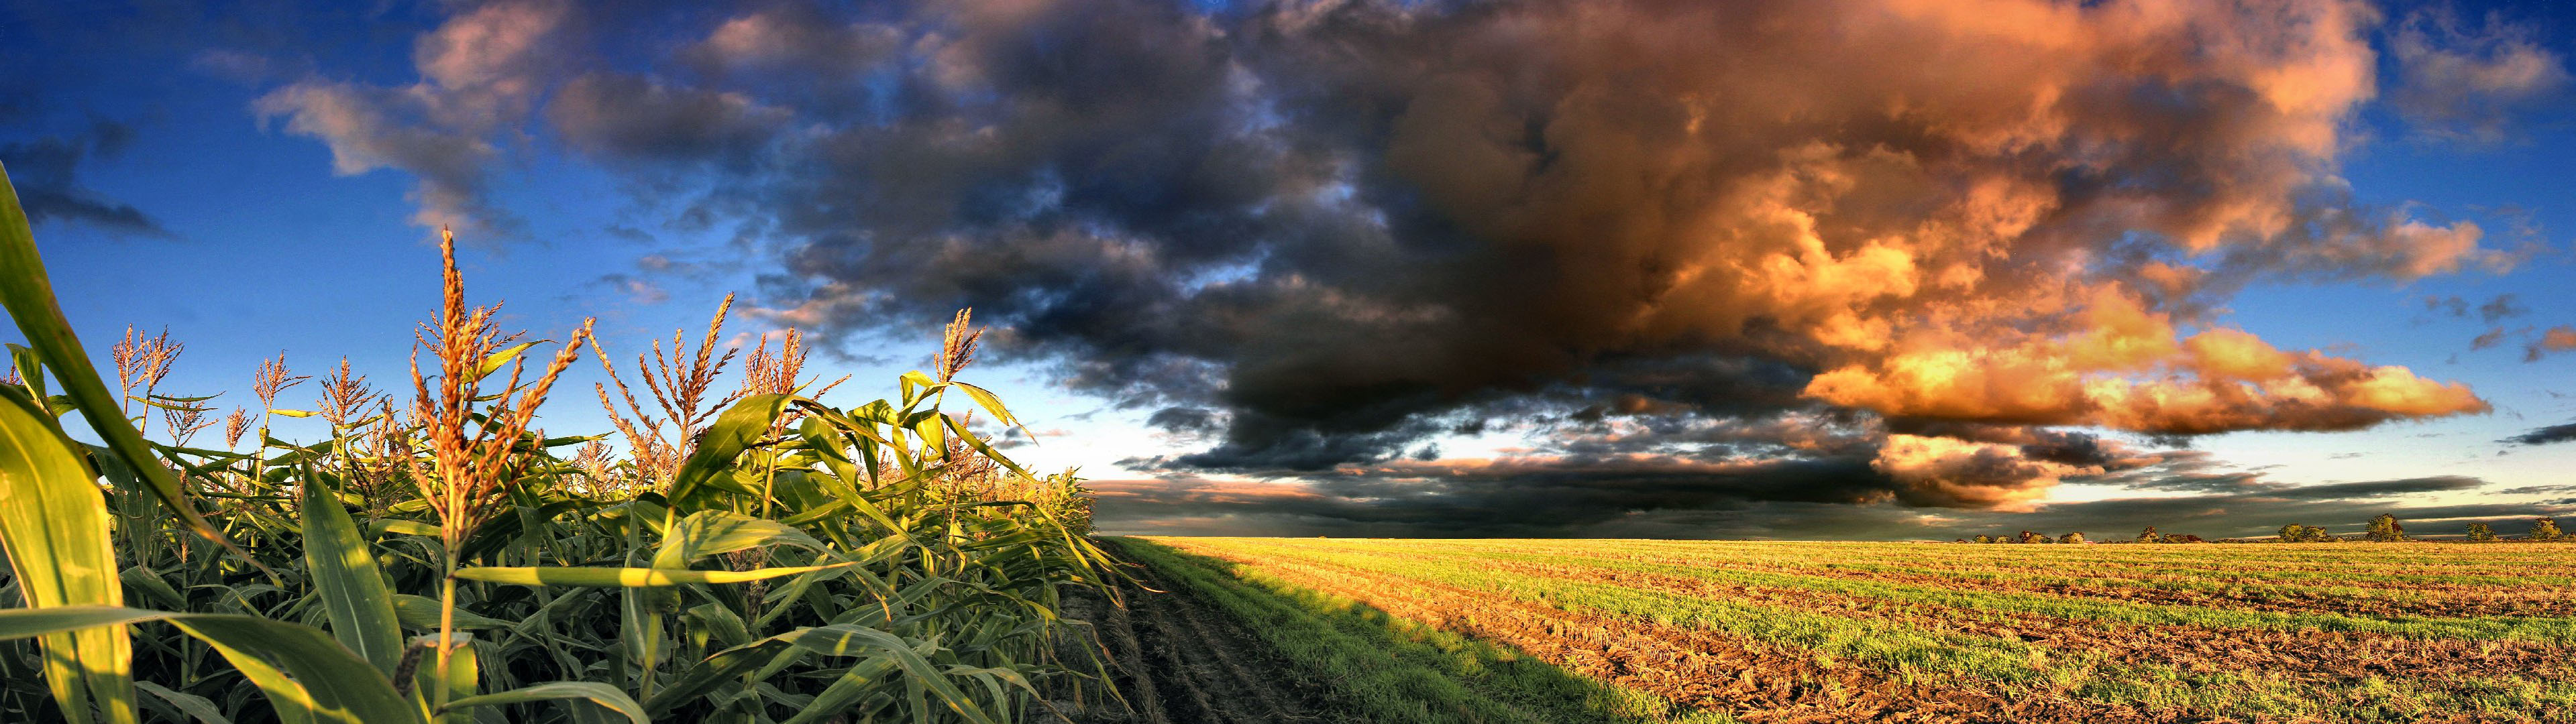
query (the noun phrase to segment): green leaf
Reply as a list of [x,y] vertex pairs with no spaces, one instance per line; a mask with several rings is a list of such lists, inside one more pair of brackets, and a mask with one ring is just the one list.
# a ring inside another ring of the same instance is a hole
[[[964,391],[984,409],[995,416],[998,422],[1007,426],[1021,427],[1026,434],[1025,425],[1008,411],[997,395],[983,388],[968,383],[952,381],[950,385]],[[1030,438],[1034,443],[1035,437],[1031,434]]]
[[23,383],[34,397],[42,398],[49,395],[44,383],[44,370],[38,353],[32,348],[12,343],[6,345],[10,353],[10,361]]
[[208,644],[265,694],[272,706],[291,720],[348,724],[424,724],[419,712],[396,695],[390,683],[367,662],[354,656],[320,629],[247,615],[174,613],[105,606],[72,606],[56,608],[0,610],[0,641],[101,627],[163,620]]
[[368,545],[329,486],[316,478],[308,465],[299,493],[305,560],[334,635],[341,644],[376,666],[381,673],[391,677],[401,658],[402,639],[388,589]]
[[795,646],[823,654],[837,656],[858,656],[877,649],[883,649],[908,676],[924,685],[959,714],[978,724],[996,724],[939,670],[902,638],[886,631],[854,625],[844,624],[805,629],[787,635]]
[[210,700],[200,696],[174,691],[148,681],[137,681],[136,685],[139,689],[164,701],[203,724],[231,724],[230,720],[222,715]]
[[180,518],[186,529],[225,548],[273,579],[277,576],[217,530],[188,501],[178,479],[154,457],[151,445],[128,422],[62,313],[13,185],[8,181],[5,166],[0,166],[0,306],[5,308],[30,346],[37,351],[101,439],[134,470],[139,472],[148,490]]
[[[6,546],[17,586],[31,609],[71,606],[122,606],[122,584],[111,548],[109,517],[104,496],[65,438],[52,430],[42,415],[13,399],[0,402],[0,543]],[[89,703],[94,700],[116,722],[134,722],[135,697],[131,677],[131,643],[126,628],[120,625],[49,634],[42,640],[47,683],[67,718],[79,724],[90,721]]]
[[[434,631],[439,627],[442,613],[440,602],[436,599],[410,594],[393,594],[392,603],[397,618],[402,625],[414,629]],[[460,607],[453,612],[454,625],[460,629],[501,629],[514,628],[517,624],[476,614]]]
[[537,342],[533,341],[519,343],[499,350],[487,356],[479,365],[476,375],[478,381],[495,373]]
[[763,666],[790,648],[789,634],[762,640],[722,651],[692,666],[668,686],[653,693],[645,702],[647,714],[660,717],[672,709],[695,700],[722,684]]
[[164,579],[156,572],[142,565],[128,567],[120,573],[120,578],[126,586],[139,590],[165,608],[174,609],[186,609],[186,600]]
[[782,523],[721,510],[708,510],[694,513],[685,518],[667,534],[652,563],[654,568],[675,569],[684,568],[700,557],[733,552],[763,545],[778,544],[793,545],[816,551],[826,550],[824,545],[802,531]]
[[451,701],[446,708],[446,712],[473,706],[516,704],[555,700],[586,700],[626,716],[633,724],[649,724],[650,720],[643,706],[613,686],[604,683],[580,681],[558,681],[499,693],[467,697]]
[[436,538],[443,534],[441,527],[416,521],[393,519],[380,519],[370,526],[380,536],[388,533]]
[[702,570],[633,567],[474,567],[461,569],[455,574],[458,578],[496,583],[539,586],[552,585],[594,587],[651,587],[687,584],[713,584],[746,582],[857,565],[854,562],[810,566],[761,568],[748,571]]
[[722,413],[701,436],[695,450],[675,474],[666,497],[677,505],[688,506],[696,492],[727,473],[741,453],[765,434],[784,409],[790,397],[778,393],[747,396]]

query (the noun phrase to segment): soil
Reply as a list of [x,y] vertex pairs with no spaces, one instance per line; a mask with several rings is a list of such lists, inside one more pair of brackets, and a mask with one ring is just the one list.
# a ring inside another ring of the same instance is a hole
[[[1331,692],[1312,675],[1300,671],[1229,616],[1181,586],[1164,584],[1145,566],[1125,569],[1139,581],[1120,584],[1121,606],[1096,595],[1068,601],[1066,617],[1094,622],[1113,680],[1125,702],[1052,702],[1064,716],[1041,715],[1038,722],[1084,724],[1252,724],[1272,722],[1334,722],[1346,719],[1332,714]],[[1075,653],[1067,661],[1089,661]]]

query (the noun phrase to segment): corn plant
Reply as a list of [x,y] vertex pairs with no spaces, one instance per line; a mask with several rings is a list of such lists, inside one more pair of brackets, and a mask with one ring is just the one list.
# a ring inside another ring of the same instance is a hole
[[[631,447],[620,454],[600,435],[551,437],[536,424],[555,379],[587,348],[606,354],[585,323],[551,345],[497,329],[493,307],[466,306],[451,237],[442,235],[443,299],[419,332],[407,391],[380,394],[342,360],[307,411],[279,402],[300,381],[283,357],[263,362],[252,384],[260,408],[224,417],[225,449],[188,445],[212,420],[212,396],[167,396],[156,387],[182,347],[164,335],[118,344],[119,387],[110,390],[60,312],[15,193],[0,168],[0,301],[29,344],[13,346],[0,400],[0,546],[8,556],[0,610],[0,721],[345,722],[1019,722],[1051,692],[1109,696],[1099,660],[1062,660],[1057,638],[1089,634],[1056,613],[1072,589],[1102,590],[1112,564],[1088,538],[1088,504],[1075,477],[1030,474],[941,407],[954,396],[1006,427],[1019,423],[994,394],[957,379],[975,334],[959,321],[934,373],[903,374],[892,397],[854,406],[830,406],[800,373],[802,349],[758,353],[739,393],[704,397],[729,351],[709,362],[721,311],[695,356],[673,353],[644,368],[665,416],[616,424]],[[329,439],[301,443],[273,438],[267,422],[276,415],[325,418]],[[155,440],[144,429],[152,408],[170,412]],[[83,423],[102,445],[71,435]]]

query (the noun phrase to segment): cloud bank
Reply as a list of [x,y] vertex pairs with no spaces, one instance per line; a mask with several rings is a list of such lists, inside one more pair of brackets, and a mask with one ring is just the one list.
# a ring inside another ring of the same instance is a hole
[[[1726,3],[1632,0],[1598,3],[1291,1],[1223,7],[1148,0],[893,3],[842,13],[791,3],[720,15],[642,62],[580,51],[576,30],[643,23],[548,2],[497,1],[465,10],[418,42],[410,86],[312,79],[272,90],[257,109],[329,145],[341,172],[397,167],[418,175],[422,223],[508,223],[483,196],[495,159],[513,143],[556,143],[618,172],[680,223],[764,241],[781,261],[760,292],[769,316],[830,336],[920,325],[972,305],[1008,350],[1053,364],[1061,383],[1129,407],[1200,450],[1129,463],[1167,476],[1104,502],[1192,514],[1222,507],[1425,531],[1468,520],[1533,530],[1602,524],[1636,511],[1881,503],[1913,511],[2027,509],[2060,481],[2151,468],[2173,458],[2101,436],[2105,430],[2161,441],[2242,430],[2336,431],[2488,410],[2468,387],[2318,350],[2283,349],[2215,317],[2236,289],[2264,281],[2403,281],[2510,265],[2477,224],[2360,202],[2336,173],[2357,113],[2379,96],[2379,12],[2358,2],[1816,0]],[[2510,106],[2565,76],[2558,61],[2492,23],[2482,32],[2411,18],[2392,34],[2398,103],[2421,116],[2479,98]],[[1533,447],[1492,459],[1442,458],[1439,441],[1499,431],[1529,436]],[[1276,490],[1244,487],[1243,477],[1308,481]]]

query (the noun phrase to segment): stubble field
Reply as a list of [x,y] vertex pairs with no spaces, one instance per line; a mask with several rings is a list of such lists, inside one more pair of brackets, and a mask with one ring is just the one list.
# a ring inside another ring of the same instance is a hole
[[1239,646],[1213,646],[1217,661],[1170,660],[1126,667],[1143,679],[1166,678],[1158,695],[1221,702],[1250,686],[1253,703],[1177,714],[1147,711],[1145,719],[1533,722],[1729,722],[2576,722],[2576,544],[2057,545],[1619,541],[1122,538],[1117,548],[1144,565],[1148,583],[1243,628]]

